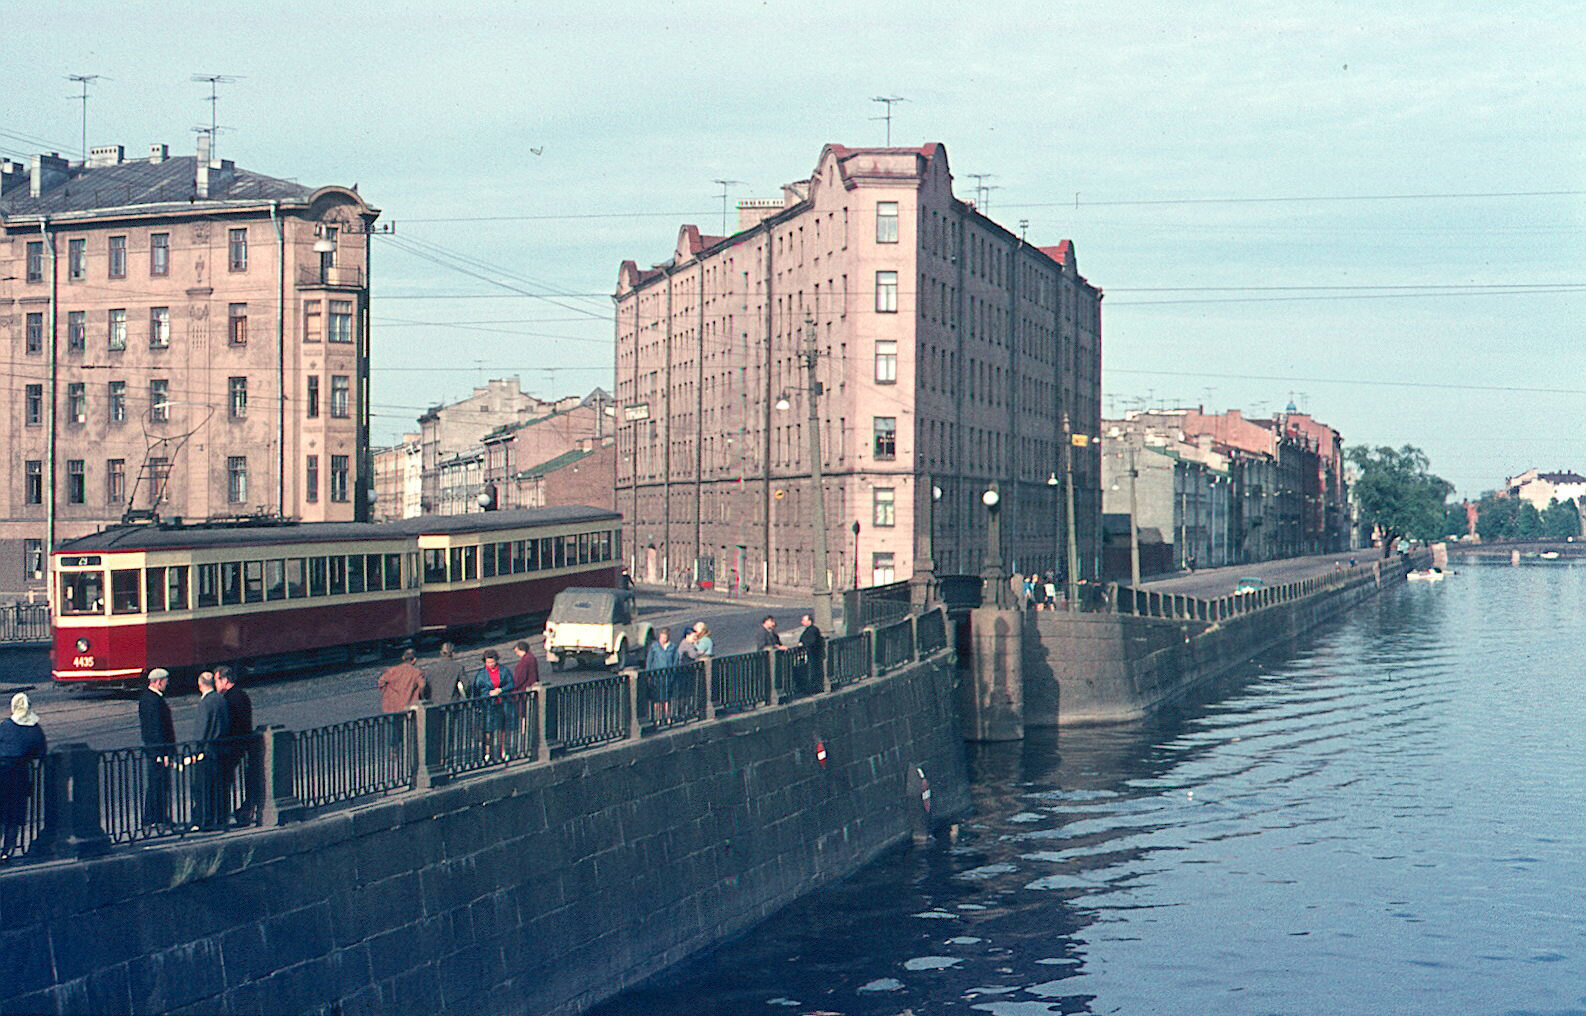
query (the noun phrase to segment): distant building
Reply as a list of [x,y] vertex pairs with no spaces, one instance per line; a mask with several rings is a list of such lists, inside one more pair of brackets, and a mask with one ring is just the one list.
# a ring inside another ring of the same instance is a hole
[[624,514],[634,575],[653,581],[704,582],[745,589],[808,590],[815,584],[815,504],[809,448],[809,386],[801,352],[814,336],[829,578],[837,588],[904,580],[929,562],[937,573],[980,573],[986,556],[988,517],[981,497],[992,483],[1000,487],[1002,559],[1013,570],[1063,571],[1066,479],[1071,451],[1079,574],[1097,576],[1101,557],[1098,443],[1071,444],[1064,433],[1094,437],[1100,423],[1100,291],[1079,274],[1073,245],[1036,246],[955,196],[945,147],[930,144],[915,148],[823,148],[811,177],[786,185],[779,199],[741,202],[737,233],[721,238],[684,225],[667,260],[649,269],[624,261],[617,278],[617,506]]
[[395,445],[373,451],[374,477],[374,502],[371,517],[376,521],[386,521],[422,515],[422,459],[420,434],[410,432]]
[[1579,499],[1586,497],[1586,477],[1571,471],[1542,472],[1533,468],[1506,480],[1505,488],[1508,495],[1530,503],[1539,510],[1545,509],[1555,499],[1561,502],[1574,500],[1586,507]]
[[51,526],[56,540],[87,534],[132,512],[196,518],[273,514],[318,521],[367,518],[370,489],[368,389],[369,353],[368,231],[379,214],[352,187],[311,187],[249,171],[212,156],[207,137],[200,137],[197,155],[171,157],[163,144],[129,160],[121,146],[95,147],[85,165],[52,154],[33,157],[28,165],[0,159],[0,357],[5,357],[8,413],[0,417],[0,437],[13,458],[0,490],[0,593],[41,583]]

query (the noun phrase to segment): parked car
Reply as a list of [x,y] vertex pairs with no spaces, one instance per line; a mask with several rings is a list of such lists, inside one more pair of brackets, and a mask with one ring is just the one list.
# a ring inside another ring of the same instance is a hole
[[1234,592],[1237,594],[1243,594],[1252,593],[1258,591],[1264,587],[1264,580],[1258,577],[1249,576],[1242,577],[1237,580]]
[[571,662],[587,662],[609,667],[624,665],[631,656],[645,651],[654,634],[649,622],[639,621],[635,595],[631,590],[571,587],[556,594],[545,628],[545,654],[554,669],[562,670]]

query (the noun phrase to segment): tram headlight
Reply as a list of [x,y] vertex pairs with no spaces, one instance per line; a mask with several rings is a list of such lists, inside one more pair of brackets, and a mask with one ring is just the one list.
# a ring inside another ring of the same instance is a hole
[[79,637],[74,644],[78,653],[87,653],[91,647],[89,639],[85,637]]

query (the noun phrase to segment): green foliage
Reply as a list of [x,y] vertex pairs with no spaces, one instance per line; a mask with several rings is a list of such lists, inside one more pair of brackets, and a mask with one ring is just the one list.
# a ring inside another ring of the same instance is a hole
[[1470,529],[1466,509],[1464,503],[1452,503],[1445,507],[1444,525],[1440,535],[1456,539],[1469,535]]
[[1429,460],[1420,449],[1407,445],[1397,450],[1387,447],[1370,448],[1359,446],[1350,449],[1348,456],[1358,473],[1354,488],[1362,523],[1376,527],[1383,539],[1385,549],[1400,538],[1433,539],[1446,535],[1445,501],[1453,489],[1452,484],[1429,472]]
[[1555,497],[1541,513],[1542,535],[1547,538],[1561,539],[1581,536],[1581,519],[1579,510],[1574,500],[1567,500],[1561,503]]
[[1530,504],[1517,498],[1500,497],[1490,493],[1483,497],[1478,506],[1477,532],[1484,541],[1501,540],[1524,540],[1541,538],[1545,532],[1543,515]]

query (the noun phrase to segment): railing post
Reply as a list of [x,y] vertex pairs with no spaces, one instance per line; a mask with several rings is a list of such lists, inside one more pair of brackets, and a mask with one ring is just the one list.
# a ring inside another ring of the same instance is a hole
[[415,790],[421,790],[445,784],[449,780],[445,770],[445,720],[439,712],[432,713],[430,705],[421,704],[414,711],[416,757]]
[[62,751],[56,750],[44,755],[40,789],[42,816],[42,827],[28,849],[28,857],[48,859],[58,855],[57,845],[66,831],[70,776],[66,756]]
[[867,637],[869,650],[868,654],[869,662],[867,677],[873,678],[881,674],[882,670],[877,655],[879,648],[879,640],[877,636],[877,629],[873,626],[866,626],[863,630]]
[[548,724],[547,720],[548,702],[549,698],[546,684],[540,683],[531,687],[530,693],[535,709],[535,725],[534,758],[536,762],[545,762],[550,760],[550,752],[547,735]]
[[630,740],[638,740],[641,736],[638,699],[638,670],[631,668],[620,671],[625,682],[627,699],[628,729],[625,739]]
[[269,725],[260,730],[261,744],[260,769],[263,788],[261,807],[261,826],[277,826],[296,819],[301,811],[300,803],[293,792],[293,774],[296,740],[293,734],[281,725]]
[[782,700],[779,693],[778,684],[778,655],[780,650],[769,647],[763,651],[766,655],[768,674],[768,704],[774,706],[779,704]]
[[908,619],[910,623],[910,628],[912,643],[912,650],[910,656],[910,662],[917,662],[921,659],[919,633],[918,627],[919,619],[918,615],[910,615]]
[[108,853],[112,843],[100,824],[100,782],[98,753],[85,744],[71,743],[46,756],[44,778],[44,827],[30,849],[30,856],[47,857],[91,857]]
[[713,691],[713,661],[711,657],[704,657],[702,670],[704,686],[703,691],[703,721],[710,721],[715,719],[715,707]]

